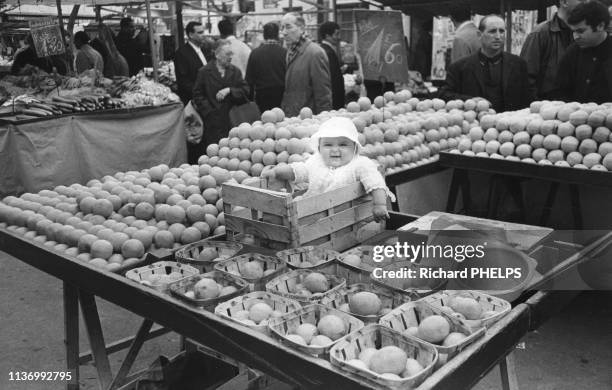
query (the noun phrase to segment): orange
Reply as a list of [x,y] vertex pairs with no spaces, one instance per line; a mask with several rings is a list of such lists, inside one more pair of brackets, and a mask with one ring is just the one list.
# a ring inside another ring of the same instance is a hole
[[93,258],[101,258],[105,260],[109,258],[113,253],[113,245],[109,241],[103,240],[95,240],[91,245],[90,253]]
[[184,229],[182,233],[181,232],[180,240],[182,244],[187,244],[195,242],[201,239],[202,238],[200,230],[194,227],[191,227]]
[[184,209],[180,206],[176,205],[169,207],[166,212],[166,219],[169,224],[180,223],[184,221],[186,217],[186,213]]
[[210,204],[211,203],[215,203],[219,197],[219,194],[216,188],[208,188],[203,191],[202,195],[205,200]]
[[125,241],[121,247],[121,251],[122,255],[126,258],[140,258],[144,256],[145,250],[144,246],[142,242],[136,239],[130,239]]

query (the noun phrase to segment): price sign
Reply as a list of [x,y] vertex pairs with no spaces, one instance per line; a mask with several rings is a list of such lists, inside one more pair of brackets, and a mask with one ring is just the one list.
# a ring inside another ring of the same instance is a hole
[[386,11],[354,10],[354,17],[357,29],[356,34],[358,54],[360,55],[365,80],[377,80],[383,75],[388,81],[399,82],[409,82],[408,67],[401,12],[397,11]]
[[57,20],[52,17],[48,18],[44,18],[40,20],[34,20],[29,22],[31,32],[36,52],[39,57],[45,57],[53,55],[61,54],[65,52],[65,48],[59,25],[57,24]]

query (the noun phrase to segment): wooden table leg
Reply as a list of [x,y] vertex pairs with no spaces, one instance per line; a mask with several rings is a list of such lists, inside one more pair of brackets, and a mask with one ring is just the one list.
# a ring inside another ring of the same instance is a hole
[[540,221],[540,226],[547,226],[549,217],[552,210],[553,205],[558,192],[559,184],[558,182],[552,182],[550,185],[549,190],[543,210]]
[[459,170],[455,168],[453,171],[451,182],[447,199],[446,212],[451,213],[455,211],[456,204],[459,187]]
[[580,197],[579,188],[576,184],[570,184],[569,187],[572,211],[573,215],[574,223],[574,229],[579,230],[583,228],[582,214],[581,209]]
[[64,340],[66,352],[67,370],[72,374],[72,380],[65,385],[67,390],[79,390],[79,317],[78,294],[78,289],[67,283],[63,283],[64,322]]
[[108,388],[111,390],[123,384],[142,346],[147,339],[147,336],[154,323],[153,320],[145,319],[135,337],[117,374]]
[[112,374],[103,335],[94,295],[85,292],[81,290],[79,294],[79,299],[84,320],[90,344],[94,358],[94,362],[98,375],[99,384],[102,389],[107,389],[112,382]]
[[499,364],[501,377],[502,387],[503,390],[519,390],[518,380],[517,378],[514,360],[513,352],[509,353]]

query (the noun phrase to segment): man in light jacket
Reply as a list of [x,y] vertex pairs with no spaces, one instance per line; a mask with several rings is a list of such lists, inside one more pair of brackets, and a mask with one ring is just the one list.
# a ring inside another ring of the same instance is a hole
[[309,107],[315,114],[332,109],[331,79],[329,69],[329,64],[327,56],[322,48],[305,36],[305,21],[299,14],[289,13],[282,18],[281,31],[288,47],[287,60],[287,69],[285,79],[285,90],[281,107],[288,117],[297,116],[302,108]]

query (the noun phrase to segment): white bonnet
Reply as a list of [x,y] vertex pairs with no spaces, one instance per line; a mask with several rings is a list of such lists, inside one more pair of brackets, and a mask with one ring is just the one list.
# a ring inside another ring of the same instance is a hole
[[321,138],[327,138],[346,137],[356,144],[359,152],[362,152],[363,147],[359,141],[358,136],[359,134],[356,127],[351,119],[344,117],[333,117],[321,124],[318,131],[311,136],[311,145],[313,150],[318,151],[319,147],[319,142]]

